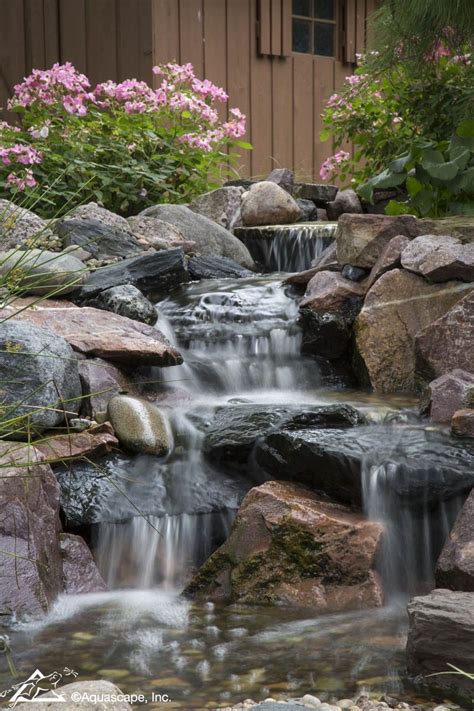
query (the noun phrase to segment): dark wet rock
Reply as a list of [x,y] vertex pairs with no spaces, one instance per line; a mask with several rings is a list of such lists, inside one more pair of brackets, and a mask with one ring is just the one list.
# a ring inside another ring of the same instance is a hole
[[295,200],[282,188],[273,182],[267,181],[262,181],[251,187],[243,196],[241,209],[243,225],[248,226],[290,224],[298,221],[302,215],[299,207]]
[[363,280],[367,275],[367,271],[363,269],[358,267],[354,267],[351,265],[344,265],[342,272],[342,276],[347,279],[351,281],[358,282]]
[[455,279],[468,282],[474,281],[474,244],[463,245],[459,239],[446,235],[427,235],[417,237],[405,247],[401,255],[401,264],[406,269],[421,275],[432,282],[441,282]]
[[451,430],[453,435],[460,437],[465,437],[474,438],[474,409],[470,408],[465,408],[456,411],[453,415],[451,422]]
[[474,373],[469,373],[460,369],[456,369],[441,376],[430,383],[424,391],[421,402],[421,411],[424,413],[429,413],[430,417],[433,422],[444,423],[450,422],[452,417],[457,410],[474,406]]
[[347,322],[343,315],[335,313],[318,313],[311,310],[302,308],[300,311],[299,323],[302,327],[303,333],[302,350],[304,353],[315,354],[329,360],[337,360],[342,357],[346,353],[351,342],[351,332],[350,330],[351,322]]
[[183,251],[179,249],[170,249],[125,260],[119,263],[101,268],[92,273],[86,282],[75,295],[76,300],[81,301],[95,297],[102,291],[113,287],[130,284],[139,289],[146,296],[156,297],[168,295],[173,289],[189,280],[189,276]]
[[370,272],[367,285],[369,289],[385,272],[401,267],[401,254],[403,250],[410,242],[410,238],[404,235],[397,235],[390,240],[383,249],[376,262]]
[[336,234],[337,250],[338,261],[342,264],[348,264],[365,268],[372,268],[392,238],[399,235],[404,235],[412,239],[420,234],[420,224],[416,217],[407,215],[397,216],[345,214],[340,217]]
[[201,195],[194,199],[188,208],[218,224],[227,230],[231,230],[242,225],[241,208],[242,195],[244,191],[243,187],[231,186],[226,186]]
[[238,278],[250,277],[254,275],[252,271],[246,269],[236,262],[230,259],[222,257],[215,257],[195,256],[189,260],[188,265],[189,275],[192,280],[209,279]]
[[0,552],[1,563],[0,614],[38,615],[46,611],[63,589],[61,556],[59,542],[60,522],[58,512],[59,488],[53,473],[49,465],[42,462],[42,456],[25,443],[0,442],[0,463],[2,470],[0,481]]
[[0,254],[0,273],[5,281],[11,280],[17,290],[26,295],[46,295],[51,294],[56,297],[63,294],[68,294],[74,291],[86,281],[89,272],[81,261],[69,253],[59,252],[61,253],[37,249],[30,249],[26,251],[14,250]]
[[437,587],[474,593],[474,489],[467,499],[451,531],[436,565],[435,576]]
[[[355,323],[356,346],[365,363],[372,386],[377,392],[414,392],[417,387],[417,379],[415,371],[415,344],[421,331],[441,317],[466,294],[469,285],[456,281],[439,284],[430,284],[421,277],[403,270],[396,269],[387,272],[374,284],[367,294],[363,307]],[[463,367],[455,365],[451,367]]]
[[151,403],[139,398],[128,395],[116,395],[108,401],[107,413],[115,432],[123,447],[128,451],[163,456],[169,452],[171,444],[168,424],[161,410]]
[[423,683],[431,692],[436,691],[459,698],[460,697],[469,703],[474,696],[474,682],[468,678],[458,674],[451,675],[442,672],[454,671],[447,665],[449,663],[460,669],[468,671],[474,667],[474,646],[472,642],[474,638],[474,592],[457,592],[441,589],[436,589],[428,595],[414,598],[408,605],[409,626],[407,646],[407,660],[409,674],[418,676],[417,683]]
[[84,540],[79,536],[71,534],[61,533],[59,536],[62,561],[62,566],[64,586],[65,592],[69,594],[77,594],[106,591],[107,587],[103,579],[98,570],[91,552]]
[[183,235],[177,228],[165,221],[154,217],[147,217],[139,215],[127,218],[128,227],[133,234],[144,248],[151,248],[157,251],[165,249],[171,249],[180,248],[186,253],[193,251],[196,247],[195,243],[185,239]]
[[8,200],[0,199],[0,242],[3,250],[7,250],[19,247],[25,248],[25,246],[34,247],[44,246],[43,243],[52,239],[53,235],[48,222],[40,217],[30,210],[21,207]]
[[330,220],[337,220],[341,215],[346,213],[361,214],[363,211],[360,200],[356,192],[352,189],[347,189],[345,190],[339,190],[334,200],[327,203],[326,208],[329,221]]
[[295,196],[299,198],[312,200],[319,206],[325,207],[326,203],[335,199],[339,189],[335,186],[326,184],[300,183],[295,184]]
[[305,484],[315,491],[344,504],[360,506],[362,501],[361,472],[373,463],[386,465],[388,487],[405,505],[416,509],[437,504],[466,494],[474,484],[474,447],[440,432],[407,426],[373,426],[341,429],[310,429],[292,430],[285,427],[270,432],[257,442],[254,455],[257,462],[269,476],[278,479],[298,481]]
[[316,210],[315,204],[311,200],[307,200],[299,198],[296,201],[301,211],[300,221],[304,221],[304,222],[313,220],[315,216]]
[[381,587],[374,569],[376,556],[382,533],[382,525],[371,522],[341,506],[321,501],[307,490],[289,483],[268,482],[249,492],[242,503],[228,539],[199,570],[185,590],[185,594],[236,603],[293,605],[327,611],[337,611],[382,605]]
[[124,285],[113,287],[100,292],[95,298],[87,301],[87,305],[100,309],[112,312],[125,317],[151,325],[155,323],[158,316],[154,305],[134,286],[130,284],[124,284]]
[[291,195],[293,195],[295,184],[294,177],[294,173],[290,169],[284,168],[277,168],[270,173],[266,179],[266,181],[273,182],[278,185]]
[[455,300],[455,304],[443,315],[429,323],[423,330],[420,329],[415,339],[416,373],[418,380],[425,383],[447,372],[457,369],[474,372],[474,284],[473,289],[463,298]]
[[365,422],[364,417],[354,408],[346,404],[303,408],[270,405],[238,404],[218,408],[211,423],[207,426],[203,449],[205,456],[215,464],[223,464],[227,467],[235,468],[249,462],[256,443],[268,433],[281,428],[292,430],[305,428],[353,426]]
[[[186,240],[194,242],[198,253],[204,256],[226,257],[232,259],[248,269],[254,269],[254,263],[248,251],[241,241],[230,232],[206,217],[199,215],[186,207],[181,205],[164,204],[151,207],[142,212],[140,216],[149,216],[156,217],[175,226],[183,235]],[[140,285],[136,285],[142,290]]]
[[88,251],[94,259],[103,260],[125,259],[141,254],[145,249],[138,241],[128,228],[127,221],[121,229],[96,219],[71,217],[68,216],[58,221],[55,226],[55,230],[61,239],[64,247],[76,245]]
[[[1,391],[0,430],[10,439],[25,436],[29,429],[31,434],[39,433],[64,421],[66,413],[78,414],[82,392],[77,363],[73,350],[64,338],[58,336],[55,332],[31,323],[10,319],[2,323],[0,331],[0,369]],[[16,422],[9,422],[15,418],[22,418]],[[8,435],[12,430],[16,433],[12,436]]]
[[153,327],[116,314],[89,307],[80,308],[69,304],[62,309],[45,301],[38,308],[19,311],[13,319],[42,327],[47,326],[49,330],[67,341],[75,351],[88,356],[96,356],[121,363],[135,365],[157,365],[162,367],[181,364],[182,358],[178,351],[170,344],[160,331]]

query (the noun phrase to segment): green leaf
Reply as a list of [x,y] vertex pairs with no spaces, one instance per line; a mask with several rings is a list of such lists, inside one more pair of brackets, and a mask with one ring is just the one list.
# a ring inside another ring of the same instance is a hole
[[320,132],[319,137],[321,142],[325,142],[326,141],[330,138],[331,134],[330,130],[328,129],[324,129]]
[[414,211],[410,208],[406,202],[398,202],[394,200],[390,200],[385,209],[385,214],[387,215],[394,216],[406,214],[413,214]]
[[385,170],[377,176],[374,177],[371,181],[375,189],[382,189],[387,188],[396,187],[403,184],[406,179],[406,175],[403,173],[394,173],[389,170]]
[[448,210],[449,214],[457,215],[461,215],[474,216],[474,202],[463,203],[459,202],[454,202],[448,204]]
[[421,153],[421,163],[424,168],[427,168],[427,165],[431,165],[445,162],[444,161],[444,157],[441,151],[430,148],[424,148]]
[[243,141],[238,140],[234,142],[234,145],[247,150],[253,150],[253,146],[251,143]]
[[456,161],[452,161],[444,163],[424,163],[423,166],[431,177],[443,181],[449,181],[455,178],[459,171],[459,167]]
[[469,119],[462,122],[458,127],[455,133],[462,138],[474,138],[474,119]]
[[416,196],[422,189],[422,183],[412,176],[408,176],[406,182],[406,187],[409,194],[412,197]]
[[408,153],[394,160],[388,164],[388,169],[395,173],[399,173],[403,171],[407,165],[412,159],[412,155],[410,151]]

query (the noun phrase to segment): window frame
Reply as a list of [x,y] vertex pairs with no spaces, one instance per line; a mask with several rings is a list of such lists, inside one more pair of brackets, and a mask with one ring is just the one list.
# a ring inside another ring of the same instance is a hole
[[[293,55],[315,57],[332,60],[338,60],[341,54],[343,30],[342,25],[343,14],[341,4],[338,0],[334,0],[335,16],[333,20],[329,20],[324,18],[314,17],[314,4],[315,0],[311,0],[313,13],[311,17],[299,15],[293,13],[293,6],[291,6],[291,25],[292,39],[291,50]],[[316,23],[322,23],[334,26],[334,53],[330,55],[315,54],[314,49],[314,36]],[[293,23],[295,19],[298,20],[303,20],[311,23],[311,52],[300,52],[293,49]]]

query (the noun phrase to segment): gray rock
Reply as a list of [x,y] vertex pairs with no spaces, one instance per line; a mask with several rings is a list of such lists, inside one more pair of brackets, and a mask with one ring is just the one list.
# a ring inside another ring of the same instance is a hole
[[25,251],[15,250],[0,254],[0,273],[5,281],[11,280],[15,286],[15,290],[21,290],[22,294],[41,295],[49,295],[53,297],[70,293],[77,289],[87,279],[89,272],[80,260],[68,253],[59,253],[36,249],[29,249]]
[[455,279],[469,282],[474,281],[474,243],[463,245],[459,239],[446,235],[423,235],[417,237],[404,248],[401,257],[401,263],[404,268],[421,275],[433,282],[440,282]]
[[130,284],[120,285],[101,292],[93,299],[87,302],[87,305],[115,313],[129,318],[138,321],[152,325],[157,321],[157,313],[153,304],[134,286]]
[[451,531],[436,565],[435,578],[437,587],[474,593],[474,489],[468,497]]
[[293,195],[294,189],[294,172],[286,168],[277,168],[270,173],[266,179],[266,181],[273,182],[278,185],[291,195]]
[[319,221],[328,221],[328,217],[327,210],[323,208],[317,206],[315,214],[315,219]]
[[348,264],[364,268],[372,268],[392,238],[399,235],[404,235],[410,238],[416,237],[419,233],[421,222],[414,217],[409,215],[398,216],[345,214],[339,218],[336,236],[338,261],[342,264]]
[[127,220],[123,217],[118,215],[94,202],[90,202],[76,207],[68,213],[68,218],[72,219],[85,220],[91,219],[96,220],[109,227],[115,230],[127,232],[128,228]]
[[227,230],[231,230],[242,225],[241,208],[241,202],[244,191],[243,187],[238,187],[226,186],[201,195],[190,203],[189,209],[199,214],[212,220]]
[[316,209],[315,204],[310,200],[298,198],[296,201],[301,211],[300,221],[310,221],[315,219]]
[[474,374],[458,369],[456,369],[439,377],[430,383],[423,394],[421,404],[421,410],[425,413],[429,413],[432,421],[439,423],[449,423],[452,417],[457,410],[474,406]]
[[[55,694],[63,697],[60,711],[76,711],[80,709],[84,711],[129,711],[133,707],[127,702],[122,700],[123,694],[117,686],[108,681],[99,680],[97,681],[85,681],[77,682],[55,687]],[[35,706],[39,709],[55,711],[58,701],[43,701],[34,701],[18,705],[14,708],[30,711]],[[50,691],[37,697],[40,700],[42,696],[48,697],[52,695]],[[85,697],[83,701],[78,701],[77,693]],[[97,699],[111,699],[110,701]]]
[[152,454],[163,456],[169,452],[171,444],[167,423],[162,413],[157,407],[142,399],[126,395],[117,395],[109,400],[107,410],[109,418],[114,428],[116,435],[124,448],[133,452]]
[[173,225],[182,233],[186,240],[195,242],[197,252],[204,256],[210,256],[227,257],[250,269],[254,269],[254,263],[246,247],[231,233],[207,218],[194,212],[186,207],[181,205],[164,204],[151,207],[142,212],[142,216],[150,216],[159,218]]
[[370,272],[367,285],[369,289],[385,272],[401,267],[401,254],[404,249],[410,242],[410,238],[403,235],[399,235],[392,238],[383,249]]
[[[467,671],[474,669],[474,592],[457,592],[441,589],[436,589],[428,595],[414,598],[408,605],[409,628],[407,646],[407,663],[410,674],[425,677],[417,679],[419,683],[424,682],[427,687],[463,698],[469,705],[474,693],[474,682],[468,678],[458,674],[453,675],[439,672],[449,672],[448,663]],[[436,675],[425,678],[431,674]]]
[[351,281],[358,282],[364,279],[367,275],[367,271],[361,268],[350,265],[344,265],[342,272],[342,276],[347,279]]
[[129,258],[140,254],[145,250],[130,231],[126,222],[127,230],[117,228],[97,219],[87,218],[74,218],[66,217],[56,223],[55,229],[65,247],[76,245],[88,251],[94,259],[103,261]]
[[236,278],[242,278],[254,276],[254,273],[244,268],[237,263],[230,259],[221,257],[211,257],[197,256],[191,258],[188,263],[188,268],[190,276],[192,280],[209,279]]
[[34,246],[45,240],[51,239],[53,235],[48,222],[29,210],[21,207],[5,199],[0,199],[0,240],[3,250],[7,250],[21,246],[28,242],[28,246]]
[[337,186],[325,184],[301,183],[297,183],[295,186],[295,196],[300,198],[312,200],[320,207],[325,207],[326,203],[334,200],[338,192]]
[[158,251],[165,249],[181,248],[185,252],[191,251],[195,248],[195,244],[185,239],[183,235],[177,228],[165,221],[154,217],[147,217],[139,215],[127,218],[128,226],[133,235],[143,244]]
[[263,181],[253,186],[243,195],[241,211],[242,211],[242,221],[244,225],[249,226],[280,224],[287,224],[297,222],[301,216],[301,211],[295,200],[282,188],[273,182]]
[[62,564],[64,587],[65,592],[69,594],[77,594],[106,591],[107,587],[103,579],[98,570],[91,552],[87,545],[81,536],[71,534],[61,533],[59,537],[62,560]]
[[339,190],[334,200],[328,202],[326,207],[328,219],[331,220],[337,220],[341,215],[346,213],[361,214],[363,211],[360,200],[356,192],[353,189]]
[[79,361],[79,372],[82,384],[84,397],[83,406],[83,410],[87,414],[95,419],[101,420],[105,418],[108,402],[113,396],[125,391],[130,393],[133,389],[124,373],[117,367],[113,364],[99,358],[87,358],[89,359]]
[[[65,340],[54,333],[26,322],[19,322],[11,319],[1,324],[0,331],[0,379],[2,383],[0,425],[4,437],[13,427],[17,432],[16,436],[25,435],[29,426],[32,435],[54,427],[64,421],[65,413],[77,414],[80,406],[80,398],[82,393],[76,358],[71,347]],[[18,417],[22,419],[16,424],[8,424],[9,419]]]

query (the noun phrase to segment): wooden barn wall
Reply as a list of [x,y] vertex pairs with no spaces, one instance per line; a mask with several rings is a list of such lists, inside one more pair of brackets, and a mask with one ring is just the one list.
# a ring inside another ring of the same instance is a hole
[[47,68],[57,61],[71,61],[77,69],[87,74],[92,83],[108,79],[121,80],[131,76],[152,82],[152,49],[151,0],[0,0],[0,107],[4,108],[14,86],[34,68]]
[[[289,23],[276,26],[287,7],[287,18],[291,13],[291,0],[152,0],[154,63],[173,61],[193,63],[198,76],[205,77],[226,88],[230,97],[229,106],[238,106],[248,117],[247,140],[253,144],[253,151],[242,153],[240,167],[242,175],[263,176],[275,167],[292,167],[300,179],[318,179],[321,162],[333,152],[330,143],[320,143],[319,136],[322,127],[321,114],[323,104],[353,69],[356,52],[362,51],[366,38],[366,18],[375,8],[375,0],[346,0],[347,41],[344,55],[345,61],[288,52],[287,56],[277,56],[292,39],[288,37]],[[262,23],[260,41],[258,46],[257,23],[259,2],[270,7],[271,24]],[[271,47],[272,55],[261,55],[262,44]],[[280,43],[276,51],[272,45],[276,37]],[[275,7],[284,12],[275,12]]]

